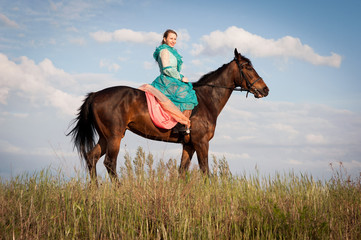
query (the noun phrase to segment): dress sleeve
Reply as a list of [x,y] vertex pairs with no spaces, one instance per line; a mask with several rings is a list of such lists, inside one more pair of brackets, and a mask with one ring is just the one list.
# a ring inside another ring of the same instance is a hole
[[166,75],[176,79],[181,80],[183,76],[177,71],[176,66],[171,66],[170,64],[169,51],[165,49],[164,49],[160,52],[160,56],[163,68],[163,73]]

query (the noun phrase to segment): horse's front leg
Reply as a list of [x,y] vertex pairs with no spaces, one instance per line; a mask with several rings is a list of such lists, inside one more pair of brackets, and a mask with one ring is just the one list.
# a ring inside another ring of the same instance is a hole
[[186,171],[188,171],[191,161],[192,158],[195,151],[195,150],[192,144],[183,144],[183,149],[181,161],[179,171],[179,172],[182,176]]
[[209,145],[209,141],[205,140],[203,140],[194,145],[197,156],[200,169],[206,174],[209,175],[210,172],[208,162],[208,155]]

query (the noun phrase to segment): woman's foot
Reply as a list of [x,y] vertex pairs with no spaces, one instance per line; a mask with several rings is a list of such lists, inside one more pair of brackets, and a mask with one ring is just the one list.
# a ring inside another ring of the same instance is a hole
[[185,130],[185,134],[188,134],[186,135],[190,134],[190,130],[191,132],[190,128],[186,128]]
[[190,128],[186,127],[186,126],[179,123],[177,123],[177,124],[172,130],[173,133],[182,133],[180,134],[186,135],[190,134]]

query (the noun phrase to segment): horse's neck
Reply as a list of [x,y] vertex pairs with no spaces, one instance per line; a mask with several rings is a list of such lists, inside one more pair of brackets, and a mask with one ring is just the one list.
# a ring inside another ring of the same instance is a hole
[[212,112],[215,112],[217,117],[222,110],[229,99],[233,91],[234,85],[234,77],[232,67],[229,63],[218,76],[214,78],[211,78],[205,86],[200,87],[199,96],[200,94],[204,98],[207,105],[207,108],[212,109]]

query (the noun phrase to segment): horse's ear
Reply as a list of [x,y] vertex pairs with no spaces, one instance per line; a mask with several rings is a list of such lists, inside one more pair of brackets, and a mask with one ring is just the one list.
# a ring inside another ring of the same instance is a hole
[[239,54],[237,49],[236,47],[234,51],[235,56],[236,58]]

